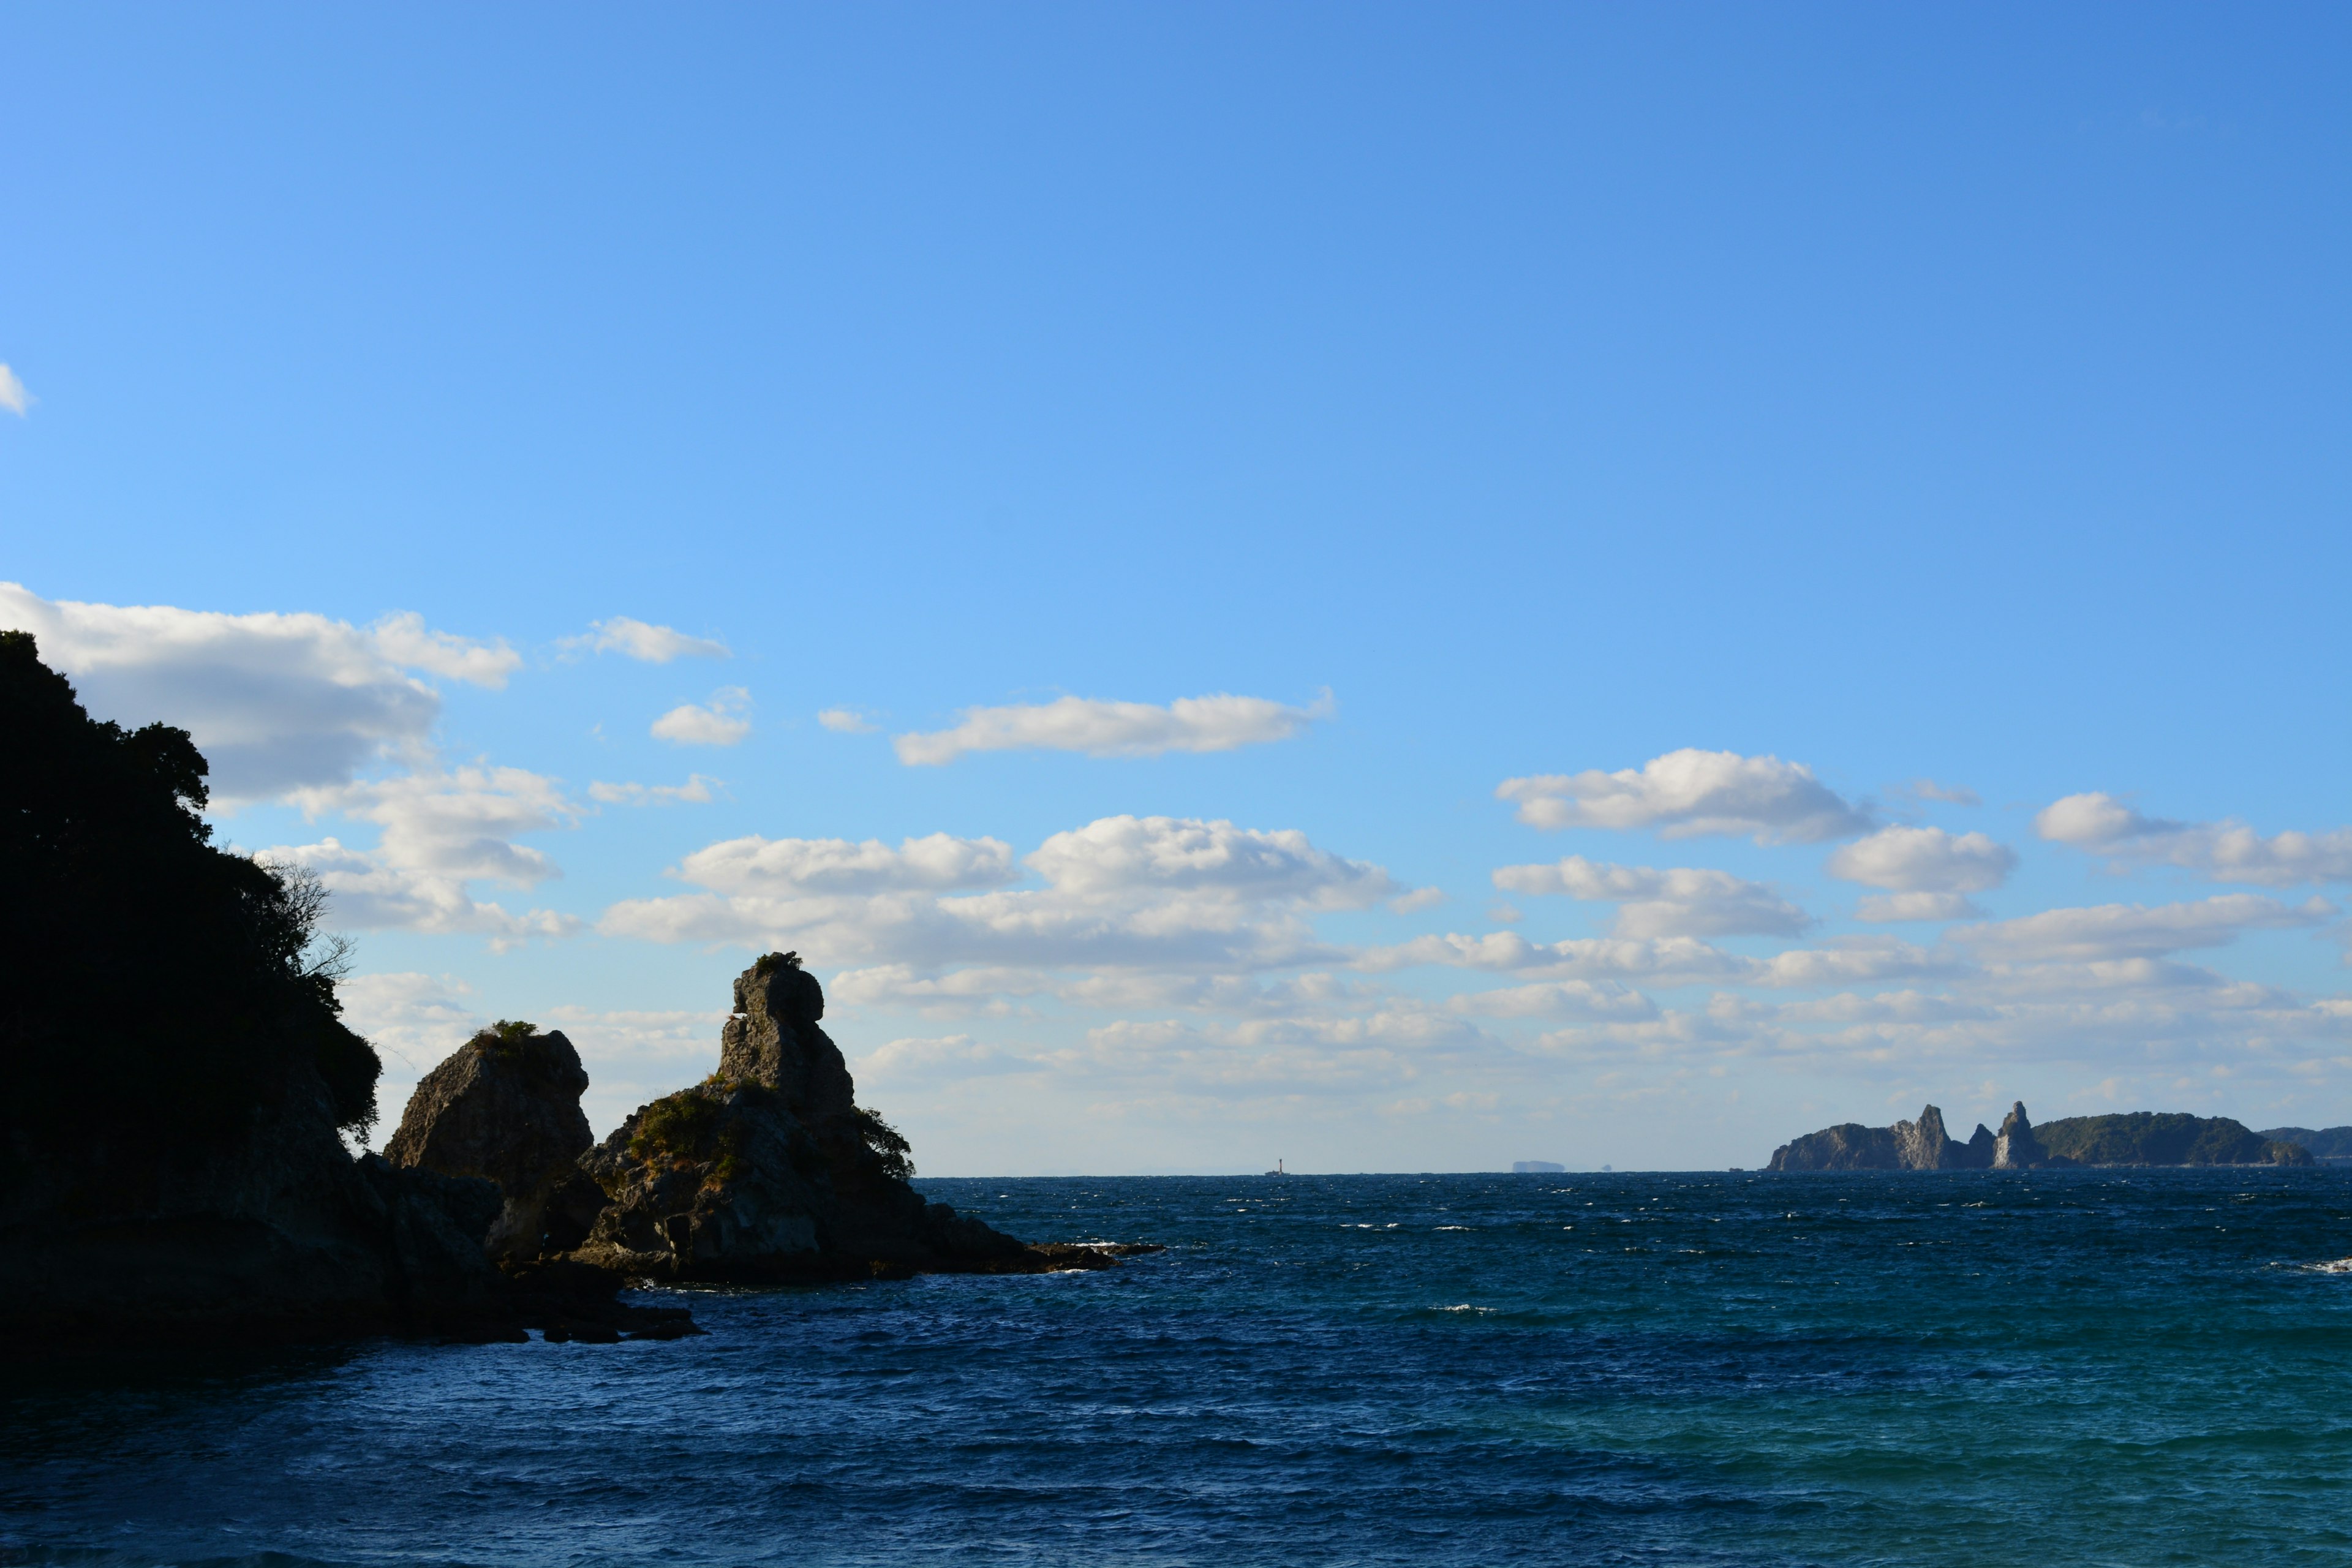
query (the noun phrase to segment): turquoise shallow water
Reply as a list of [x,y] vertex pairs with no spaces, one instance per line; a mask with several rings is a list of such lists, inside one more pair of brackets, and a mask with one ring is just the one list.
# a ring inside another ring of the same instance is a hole
[[13,1370],[0,1415],[0,1562],[444,1563],[2352,1563],[2352,1277],[2312,1267],[2352,1254],[2352,1172],[2027,1174],[1417,1176],[924,1182],[927,1191],[1035,1239],[1159,1239],[1173,1250],[1108,1273],[1013,1279],[938,1279],[818,1290],[693,1294],[708,1338],[660,1344],[443,1347],[398,1342],[194,1363]]

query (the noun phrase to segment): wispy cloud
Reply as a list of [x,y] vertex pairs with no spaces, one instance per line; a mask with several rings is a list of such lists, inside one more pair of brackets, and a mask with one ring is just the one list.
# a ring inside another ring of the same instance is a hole
[[561,646],[570,651],[600,652],[613,651],[642,662],[666,664],[683,657],[726,658],[732,656],[726,644],[714,639],[695,637],[666,626],[651,624],[626,616],[592,622],[589,634],[563,639]]
[[1094,756],[1143,757],[1173,752],[1213,752],[1288,739],[1337,710],[1329,692],[1307,707],[1288,706],[1265,699],[1221,694],[1178,700],[1166,706],[1065,697],[1050,703],[966,709],[950,730],[898,735],[893,742],[900,762],[909,765],[943,765],[973,752],[1031,749],[1075,752]]
[[22,418],[26,415],[31,405],[36,401],[20,379],[8,364],[0,362],[0,406]]
[[601,804],[635,805],[659,805],[677,804],[708,804],[715,798],[713,790],[724,787],[719,781],[694,773],[685,784],[674,785],[651,785],[635,782],[623,783],[592,782],[587,792],[591,799]]
[[851,734],[874,732],[880,727],[858,710],[839,707],[822,710],[817,716],[820,726],[833,732]]

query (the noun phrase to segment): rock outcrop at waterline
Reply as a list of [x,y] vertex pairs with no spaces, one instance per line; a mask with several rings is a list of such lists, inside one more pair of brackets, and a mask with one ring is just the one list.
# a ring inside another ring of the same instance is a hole
[[718,1071],[704,1082],[643,1107],[579,1163],[609,1201],[572,1259],[635,1276],[680,1280],[784,1281],[903,1275],[920,1272],[1029,1273],[1115,1266],[1111,1248],[1028,1246],[944,1205],[927,1202],[908,1184],[907,1145],[879,1118],[856,1105],[854,1083],[841,1053],[822,1027],[823,989],[793,954],[770,954],[737,977]]
[[1939,1109],[1927,1105],[1916,1121],[1901,1121],[1883,1130],[1848,1123],[1806,1135],[1777,1149],[1767,1169],[1777,1172],[1885,1170],[2046,1169],[2083,1165],[2184,1166],[2242,1164],[2305,1165],[2311,1155],[2294,1144],[2265,1139],[2230,1119],[2161,1112],[2062,1120],[2035,1128],[2021,1100],[2014,1103],[1996,1135],[1979,1123],[1966,1145],[1948,1138]]
[[393,1165],[493,1182],[503,1201],[485,1237],[488,1252],[495,1258],[527,1259],[568,1250],[584,1240],[604,1199],[576,1163],[594,1141],[579,1100],[590,1082],[573,1045],[560,1032],[541,1033],[528,1023],[502,1021],[480,1032],[420,1080],[383,1154]]

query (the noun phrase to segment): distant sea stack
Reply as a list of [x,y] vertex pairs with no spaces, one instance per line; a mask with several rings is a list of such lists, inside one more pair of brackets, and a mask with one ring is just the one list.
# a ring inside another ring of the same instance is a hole
[[1939,1109],[1928,1104],[1916,1121],[1899,1121],[1888,1128],[1872,1128],[1854,1123],[1840,1124],[1800,1138],[1776,1151],[1767,1169],[1772,1171],[1923,1170],[1982,1169],[1993,1164],[1995,1136],[1979,1124],[1969,1143],[1949,1139]]
[[1916,1121],[1900,1121],[1885,1129],[1846,1123],[1805,1135],[1778,1149],[1767,1169],[1776,1172],[1885,1170],[2005,1170],[2099,1166],[2309,1165],[2313,1157],[2299,1145],[2254,1133],[2231,1119],[2150,1112],[2063,1119],[2035,1128],[2021,1101],[2013,1103],[1997,1135],[1979,1123],[1965,1145],[1948,1138],[1939,1109],[1927,1105]]

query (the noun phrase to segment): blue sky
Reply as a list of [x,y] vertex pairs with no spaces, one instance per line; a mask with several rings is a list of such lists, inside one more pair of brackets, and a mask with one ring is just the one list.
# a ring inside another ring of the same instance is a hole
[[244,761],[223,837],[317,864],[362,944],[351,1005],[404,1086],[488,1017],[560,1021],[588,1054],[597,1127],[712,1066],[727,977],[771,943],[811,952],[865,1098],[907,1127],[928,1172],[1489,1168],[1520,1157],[1634,1166],[1755,1164],[1795,1131],[1943,1105],[1950,1120],[2161,1107],[2319,1125],[2352,1121],[2345,616],[2352,22],[2328,7],[1352,7],[15,9],[2,17],[1,258],[0,600],[115,718],[173,718]]

